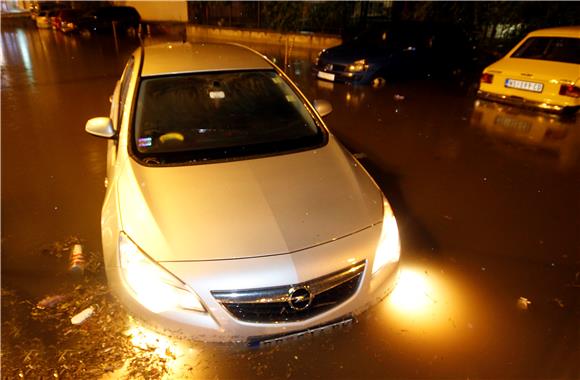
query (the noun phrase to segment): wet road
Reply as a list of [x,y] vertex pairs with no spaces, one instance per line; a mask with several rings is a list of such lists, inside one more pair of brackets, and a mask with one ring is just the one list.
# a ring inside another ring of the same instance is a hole
[[[309,72],[316,51],[294,49],[287,70],[310,99],[329,99],[335,110],[325,120],[332,131],[352,152],[361,153],[363,162],[391,201],[400,226],[403,251],[401,281],[394,294],[365,313],[352,326],[267,347],[248,348],[240,344],[220,345],[183,341],[153,334],[130,319],[108,293],[100,262],[100,209],[104,192],[106,142],[84,133],[84,123],[89,117],[108,115],[108,98],[135,41],[120,41],[117,51],[110,37],[83,39],[46,30],[2,28],[2,189],[2,376],[13,377],[57,376],[71,378],[134,376],[184,378],[580,378],[580,123],[576,120],[564,120],[476,101],[472,92],[430,80],[393,84],[380,89],[358,88],[318,81]],[[75,278],[68,273],[68,247],[82,241],[89,263],[85,277]],[[69,318],[89,305],[94,305],[97,313],[80,327],[70,325]],[[63,295],[56,306],[38,307],[38,302],[51,295]],[[283,62],[283,48],[257,47]]]

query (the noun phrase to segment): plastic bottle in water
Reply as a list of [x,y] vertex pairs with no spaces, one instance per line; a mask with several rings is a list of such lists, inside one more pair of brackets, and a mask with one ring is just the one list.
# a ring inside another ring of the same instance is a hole
[[75,244],[71,251],[70,262],[71,264],[69,269],[73,274],[77,274],[82,275],[84,271],[86,263],[83,253],[82,244]]

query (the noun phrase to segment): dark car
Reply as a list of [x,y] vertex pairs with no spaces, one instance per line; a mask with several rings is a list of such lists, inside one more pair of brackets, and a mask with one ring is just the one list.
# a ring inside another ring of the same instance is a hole
[[473,61],[473,52],[465,35],[453,27],[418,24],[399,24],[373,27],[354,38],[338,46],[320,51],[314,70],[318,78],[331,81],[351,83],[380,85],[389,80],[414,77],[451,76],[463,75]]
[[117,32],[124,32],[131,34],[137,31],[141,19],[139,14],[135,8],[126,6],[116,6],[112,7],[103,7],[92,10],[82,16],[78,21],[75,29],[82,34],[89,34],[94,33],[109,32],[113,31],[113,25]]
[[79,18],[83,15],[83,11],[78,9],[64,9],[57,12],[56,16],[51,20],[53,29],[65,32],[69,32],[75,29]]
[[71,5],[67,2],[58,3],[53,1],[39,1],[37,2],[32,2],[30,9],[30,15],[33,21],[43,12],[49,12],[54,10],[58,10],[66,8]]

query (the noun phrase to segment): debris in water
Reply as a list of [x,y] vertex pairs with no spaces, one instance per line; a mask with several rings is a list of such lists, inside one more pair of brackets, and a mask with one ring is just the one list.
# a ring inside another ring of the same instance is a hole
[[94,312],[94,308],[91,306],[82,311],[71,318],[71,323],[74,325],[79,325],[85,322],[88,318],[92,316]]
[[523,310],[527,310],[529,306],[532,302],[526,298],[524,297],[520,297],[517,302],[517,305],[518,309]]
[[394,100],[400,101],[405,100],[405,96],[399,94],[395,94],[394,96]]
[[41,309],[50,308],[51,308],[62,302],[66,301],[69,297],[70,296],[62,295],[55,295],[51,296],[48,296],[38,302],[37,307]]
[[70,271],[75,274],[83,274],[86,263],[83,253],[82,244],[75,244],[71,251],[70,260],[71,262]]

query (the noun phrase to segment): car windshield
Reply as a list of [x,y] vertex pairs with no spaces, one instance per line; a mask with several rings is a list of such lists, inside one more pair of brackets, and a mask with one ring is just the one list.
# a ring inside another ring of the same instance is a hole
[[146,78],[141,80],[135,113],[132,151],[137,158],[147,163],[158,164],[180,164],[197,161],[238,158],[307,149],[319,146],[325,142],[326,136],[295,92],[274,70],[266,71],[216,72]]
[[580,64],[580,38],[549,37],[533,37],[526,40],[511,56],[513,58],[523,58],[530,59],[554,61],[567,63]]

